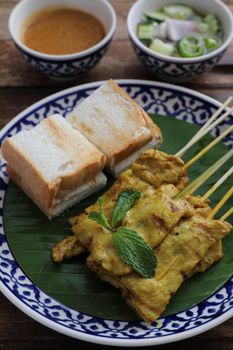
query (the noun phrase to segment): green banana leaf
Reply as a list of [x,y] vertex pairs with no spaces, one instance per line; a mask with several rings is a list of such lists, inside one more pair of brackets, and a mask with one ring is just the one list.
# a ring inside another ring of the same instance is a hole
[[[94,316],[117,320],[138,320],[137,316],[121,297],[120,291],[97,279],[95,275],[85,265],[86,255],[74,258],[61,264],[54,264],[51,259],[51,247],[71,233],[68,222],[69,217],[81,213],[83,209],[93,203],[102,192],[92,196],[78,204],[56,219],[49,221],[24,193],[12,183],[9,184],[4,204],[4,225],[9,244],[16,259],[29,278],[44,291],[65,305]],[[190,307],[208,297],[224,284],[232,276],[233,266],[233,235],[229,235],[223,242],[224,258],[204,273],[197,275],[186,281],[173,298],[166,311],[166,315],[178,312]],[[173,154],[181,148],[192,136],[198,130],[197,126],[188,123],[163,116],[152,116],[153,120],[157,123],[163,132],[164,142],[161,148],[162,150]],[[224,154],[228,150],[223,144],[219,144],[189,170],[191,180],[195,178]],[[207,136],[189,151],[183,160],[188,160],[213,139]],[[213,207],[229,188],[232,181],[231,177],[210,199]],[[233,162],[229,162],[201,188],[200,193],[204,193],[229,167]],[[108,188],[114,180],[109,177]],[[224,206],[224,212],[229,208],[229,204]]]

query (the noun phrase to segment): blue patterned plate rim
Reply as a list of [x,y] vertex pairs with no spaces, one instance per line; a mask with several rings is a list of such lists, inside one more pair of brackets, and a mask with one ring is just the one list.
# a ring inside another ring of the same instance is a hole
[[[0,290],[12,303],[25,313],[40,323],[56,331],[78,339],[101,344],[116,346],[143,346],[163,344],[180,340],[191,337],[206,331],[222,323],[233,316],[233,278],[229,279],[227,283],[216,292],[201,303],[179,313],[162,318],[150,325],[143,322],[131,322],[106,320],[81,313],[62,304],[39,289],[23,272],[14,258],[5,236],[3,222],[4,198],[8,182],[5,170],[5,163],[1,162],[0,203]],[[197,105],[207,113],[207,119],[220,104],[214,99],[192,90],[171,84],[140,80],[116,80],[120,85],[127,89],[132,97],[138,97],[140,93],[150,93],[155,98],[152,92],[160,91],[159,97],[147,106],[142,105],[148,112],[154,106],[165,109],[168,99],[178,99],[182,105],[182,111],[191,110],[197,114]],[[104,82],[95,82],[74,87],[61,91],[39,101],[25,110],[9,122],[0,132],[0,144],[8,135],[19,131],[22,126],[35,125],[39,122],[37,112],[45,107],[43,118],[47,112],[45,106],[50,107],[58,101],[63,99],[65,104],[69,104],[68,97],[77,96],[70,102],[74,104],[82,98],[87,96],[90,92],[99,86]],[[175,111],[170,112],[172,118],[180,114],[179,105]],[[159,98],[165,93],[172,94],[165,97],[166,102]],[[56,105],[60,112],[64,111],[62,105]],[[195,101],[190,105],[187,99]],[[200,124],[202,119],[193,121]],[[230,144],[230,138],[226,144]],[[30,117],[34,118],[33,122]]]

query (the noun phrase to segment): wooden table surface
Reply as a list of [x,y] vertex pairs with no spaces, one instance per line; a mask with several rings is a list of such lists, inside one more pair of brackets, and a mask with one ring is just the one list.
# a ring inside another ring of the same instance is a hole
[[[91,71],[81,76],[78,81],[66,84],[53,81],[42,75],[27,64],[14,46],[8,33],[7,24],[9,13],[18,0],[0,0],[0,128],[25,108],[37,101],[55,92],[74,85],[111,78],[115,79],[128,78],[153,80],[153,76],[143,67],[136,57],[128,39],[126,24],[127,13],[134,0],[110,0],[118,15],[117,29],[111,47],[101,62]],[[70,349],[88,349],[91,345],[93,349],[103,349],[108,347],[87,344],[67,337],[57,333],[37,323],[13,306],[4,296],[0,294],[0,350],[42,349],[62,349],[66,347]],[[209,73],[190,81],[186,86],[222,101],[233,94],[233,44],[229,49],[216,68]],[[180,342],[159,347],[164,350],[192,350],[196,349],[215,350],[233,350],[233,320],[229,320],[216,328],[194,338]],[[224,2],[233,10],[233,0],[225,0]]]

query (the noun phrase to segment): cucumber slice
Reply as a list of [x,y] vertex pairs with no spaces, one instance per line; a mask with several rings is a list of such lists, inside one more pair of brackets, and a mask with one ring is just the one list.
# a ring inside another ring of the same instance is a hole
[[197,25],[197,29],[199,33],[204,34],[208,33],[209,29],[209,27],[207,23],[198,23]]
[[159,39],[154,39],[156,40],[153,40],[149,47],[150,49],[154,51],[162,54],[168,56],[172,56],[175,50],[175,48],[174,44],[166,43]]
[[203,23],[203,19],[204,21],[203,17],[197,15],[193,17],[193,20],[197,23]]
[[161,11],[146,11],[145,13],[144,11],[144,16],[149,19],[155,20],[159,22],[161,22],[165,21],[168,16],[164,13]]
[[177,45],[178,51],[181,56],[182,57],[187,58],[191,58],[198,57],[204,54],[204,42],[201,37],[196,37],[192,35],[186,35],[179,41]]
[[161,40],[167,39],[167,27],[166,22],[163,22],[159,24],[158,23],[154,23],[155,25],[153,31],[153,38],[163,39]]
[[209,27],[210,32],[214,35],[216,35],[220,30],[220,23],[218,19],[215,15],[211,14],[209,14],[205,17],[205,21]]
[[192,8],[189,7],[184,5],[170,5],[164,7],[164,11],[166,15],[172,18],[184,20],[191,18],[194,14]]
[[152,40],[153,36],[153,33],[154,23],[148,22],[150,23],[144,22],[146,23],[139,23],[138,26],[138,38],[141,40]]
[[207,50],[210,51],[217,49],[220,45],[220,41],[215,38],[206,38],[204,39],[205,45]]

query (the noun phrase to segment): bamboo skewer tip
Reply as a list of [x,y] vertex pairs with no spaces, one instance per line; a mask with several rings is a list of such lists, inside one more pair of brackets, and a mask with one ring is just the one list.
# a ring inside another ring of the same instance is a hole
[[211,142],[203,149],[187,162],[184,167],[187,169],[192,165],[198,160],[211,149],[222,140],[222,139],[233,131],[233,125],[232,125],[221,134],[215,139]]
[[221,216],[220,220],[225,220],[233,214],[233,207],[231,207],[226,213]]
[[179,198],[186,194],[191,194],[194,192],[205,182],[224,164],[233,156],[233,149],[231,150],[230,150],[217,161],[208,169],[203,173],[196,179],[186,187],[180,192],[178,194],[175,198]]
[[214,218],[214,217],[217,213],[229,199],[233,194],[233,185],[225,194],[223,197],[217,204],[213,209],[211,213],[208,218]]
[[225,108],[232,102],[233,98],[231,95],[219,108],[212,116],[191,139],[184,147],[179,150],[176,154],[177,157],[182,157],[189,148],[190,148],[203,137],[216,126],[220,123],[226,118],[228,117],[233,110],[233,107],[230,107],[223,115],[218,118],[218,117],[224,109]]

